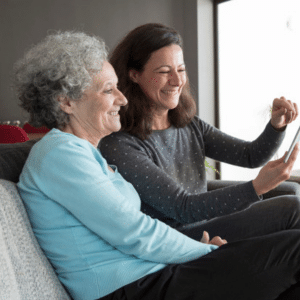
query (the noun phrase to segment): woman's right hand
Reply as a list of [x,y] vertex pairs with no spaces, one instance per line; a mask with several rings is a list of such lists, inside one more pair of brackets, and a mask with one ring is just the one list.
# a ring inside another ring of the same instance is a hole
[[282,182],[290,178],[290,174],[299,152],[299,143],[297,143],[286,164],[284,161],[287,151],[284,156],[279,159],[272,161],[268,162],[260,171],[258,175],[252,182],[257,195],[261,195],[264,194],[278,186]]
[[202,238],[201,238],[200,242],[208,244],[210,244],[214,245],[221,246],[228,243],[227,242],[225,239],[222,239],[218,236],[215,237],[210,240],[208,232],[204,231],[203,234]]

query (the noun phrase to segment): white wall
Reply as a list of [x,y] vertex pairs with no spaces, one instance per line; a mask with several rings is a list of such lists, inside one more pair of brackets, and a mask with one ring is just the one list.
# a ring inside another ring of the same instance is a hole
[[[198,90],[199,116],[201,119],[214,126],[216,125],[215,114],[215,97],[214,72],[214,42],[213,38],[214,33],[213,28],[213,0],[198,0],[197,15],[198,24],[197,22],[198,37],[197,44],[198,52],[197,50],[198,60]],[[207,179],[216,179],[216,174],[212,169],[208,169],[207,174]],[[214,160],[207,158],[209,165],[215,168],[216,165]]]
[[213,33],[213,0],[198,0],[198,5],[197,16],[198,22],[197,26],[198,34],[198,79],[199,101],[199,114],[200,118],[212,125],[215,125],[215,101],[214,78],[214,51],[213,44],[214,46]]

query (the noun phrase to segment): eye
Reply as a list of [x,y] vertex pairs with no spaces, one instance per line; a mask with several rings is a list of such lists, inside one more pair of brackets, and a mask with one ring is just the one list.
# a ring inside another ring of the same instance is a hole
[[185,72],[187,70],[184,69],[180,69],[182,70],[178,70],[178,72]]
[[170,73],[170,71],[160,71],[159,73],[163,74],[168,73]]
[[104,93],[109,94],[111,94],[113,90],[111,89],[107,89],[109,90],[105,90]]

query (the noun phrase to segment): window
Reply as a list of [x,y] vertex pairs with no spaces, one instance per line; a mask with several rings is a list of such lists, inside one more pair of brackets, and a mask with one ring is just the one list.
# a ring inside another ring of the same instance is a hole
[[[218,17],[217,21],[218,29],[218,40],[219,126],[222,131],[239,138],[251,141],[258,137],[265,127],[270,118],[270,110],[273,99],[282,96],[297,103],[300,110],[300,0],[233,0],[218,4]],[[250,180],[256,177],[259,170],[241,168],[221,163],[221,178],[227,180]],[[300,115],[297,120],[288,126],[284,142],[273,159],[281,157],[288,148],[300,124]],[[294,169],[300,169],[300,157],[295,164]]]

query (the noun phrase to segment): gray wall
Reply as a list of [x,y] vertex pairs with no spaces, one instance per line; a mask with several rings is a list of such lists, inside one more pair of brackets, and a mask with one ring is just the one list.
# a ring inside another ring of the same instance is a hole
[[45,37],[49,30],[81,30],[101,36],[106,42],[111,50],[125,34],[137,26],[149,22],[161,22],[177,29],[183,37],[185,45],[185,59],[192,87],[193,87],[198,97],[198,88],[197,21],[197,2],[206,2],[204,0],[109,0],[0,0],[0,39],[1,43],[0,56],[1,65],[0,72],[0,121],[11,120],[19,120],[23,122],[28,118],[27,114],[20,109],[11,88],[10,76],[14,62],[23,56],[25,50]]

